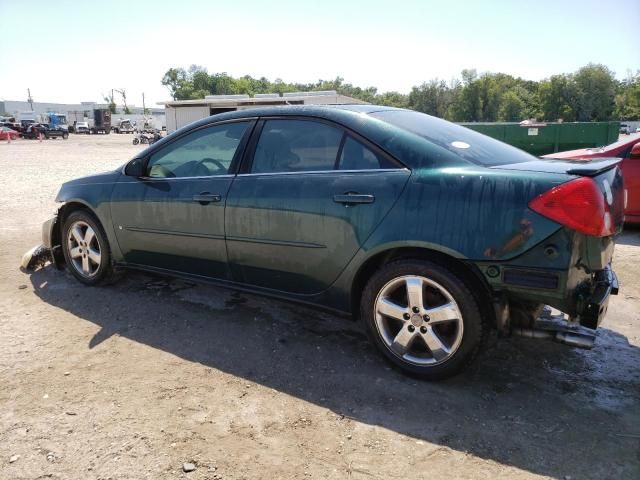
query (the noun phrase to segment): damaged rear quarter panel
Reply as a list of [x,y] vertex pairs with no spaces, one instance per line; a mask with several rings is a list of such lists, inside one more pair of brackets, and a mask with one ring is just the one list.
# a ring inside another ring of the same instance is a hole
[[377,250],[380,246],[410,239],[441,246],[459,258],[475,261],[504,262],[516,257],[544,240],[560,229],[560,225],[528,209],[528,202],[543,192],[570,179],[568,175],[528,172],[512,172],[471,166],[464,167],[421,169],[415,170],[403,194],[383,223],[363,246],[367,250]]

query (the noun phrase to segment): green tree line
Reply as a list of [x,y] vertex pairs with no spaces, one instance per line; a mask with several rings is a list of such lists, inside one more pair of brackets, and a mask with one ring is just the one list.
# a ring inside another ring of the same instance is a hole
[[581,121],[640,120],[640,71],[628,74],[626,79],[619,81],[610,69],[600,64],[589,64],[572,73],[555,75],[540,81],[532,81],[502,73],[479,73],[474,69],[463,70],[460,77],[447,81],[436,78],[413,87],[409,93],[389,92],[379,93],[377,88],[372,86],[364,88],[347,83],[340,77],[330,80],[320,80],[314,83],[287,83],[280,79],[271,81],[264,77],[254,78],[248,75],[236,78],[224,73],[210,73],[201,66],[193,65],[188,68],[170,68],[163,77],[162,84],[166,86],[175,100],[199,99],[207,95],[278,93],[302,91],[335,90],[339,93],[374,104],[408,108],[457,122],[476,122],[519,121],[532,118],[543,121]]

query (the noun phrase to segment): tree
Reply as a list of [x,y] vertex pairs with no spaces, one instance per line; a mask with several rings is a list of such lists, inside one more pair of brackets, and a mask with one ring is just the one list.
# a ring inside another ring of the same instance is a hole
[[112,89],[111,95],[108,94],[103,96],[104,101],[106,102],[109,110],[112,114],[117,112],[116,111],[116,104],[114,100],[113,91]]
[[498,120],[502,121],[511,122],[520,121],[524,119],[525,103],[513,89],[505,93],[502,99],[498,114]]
[[640,120],[640,70],[634,75],[629,71],[626,79],[620,83],[615,99],[615,117],[621,120]]
[[127,114],[131,114],[131,111],[127,104],[126,93],[125,89],[115,89],[115,91],[121,95],[123,104],[123,113],[129,115]]
[[164,75],[162,79],[161,83],[168,88],[170,93],[173,100],[181,100],[178,93],[183,84],[186,80],[186,73],[184,69],[180,68],[170,68]]
[[413,87],[408,97],[408,105],[411,109],[439,117],[445,117],[452,100],[447,84],[442,80],[436,78],[424,83],[417,87]]
[[597,64],[590,64],[577,71],[573,78],[575,82],[576,94],[577,119],[580,121],[601,121],[611,119],[615,103],[614,102],[616,86],[615,78],[613,74],[606,66]]
[[474,69],[463,69],[459,79],[453,79],[448,83],[436,78],[413,87],[408,95],[397,92],[379,93],[375,86],[361,87],[348,83],[340,76],[327,80],[322,79],[308,83],[288,83],[279,78],[272,82],[265,77],[255,78],[248,75],[236,78],[224,72],[210,74],[204,66],[192,65],[187,68],[171,68],[163,75],[162,82],[175,100],[198,99],[208,95],[274,93],[281,95],[287,92],[302,91],[334,90],[341,94],[371,103],[412,109],[458,122],[472,122],[519,121],[528,118],[571,121],[609,120],[614,117],[628,119],[640,118],[640,72],[621,82],[616,82],[612,72],[603,65],[589,64],[573,74],[554,75],[539,82],[526,80],[502,73],[479,73]]

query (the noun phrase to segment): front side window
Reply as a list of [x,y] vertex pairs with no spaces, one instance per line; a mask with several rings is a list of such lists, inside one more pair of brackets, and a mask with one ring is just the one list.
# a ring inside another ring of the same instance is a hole
[[203,128],[190,133],[179,139],[152,155],[147,165],[146,176],[156,178],[169,178],[214,176],[228,174],[232,160],[250,122],[237,122]]
[[256,149],[251,171],[257,173],[297,172],[334,170],[342,138],[344,133],[339,128],[315,121],[297,120],[267,120],[262,130]]

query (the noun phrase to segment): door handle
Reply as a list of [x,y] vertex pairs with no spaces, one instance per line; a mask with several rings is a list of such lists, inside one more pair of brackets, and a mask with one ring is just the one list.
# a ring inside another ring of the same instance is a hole
[[199,194],[193,195],[193,201],[198,202],[202,205],[206,205],[213,202],[221,202],[221,195],[215,194],[211,194],[207,192],[203,192]]
[[357,204],[363,204],[374,203],[375,199],[374,195],[368,194],[349,193],[341,194],[332,196],[335,203],[341,203],[346,205]]

